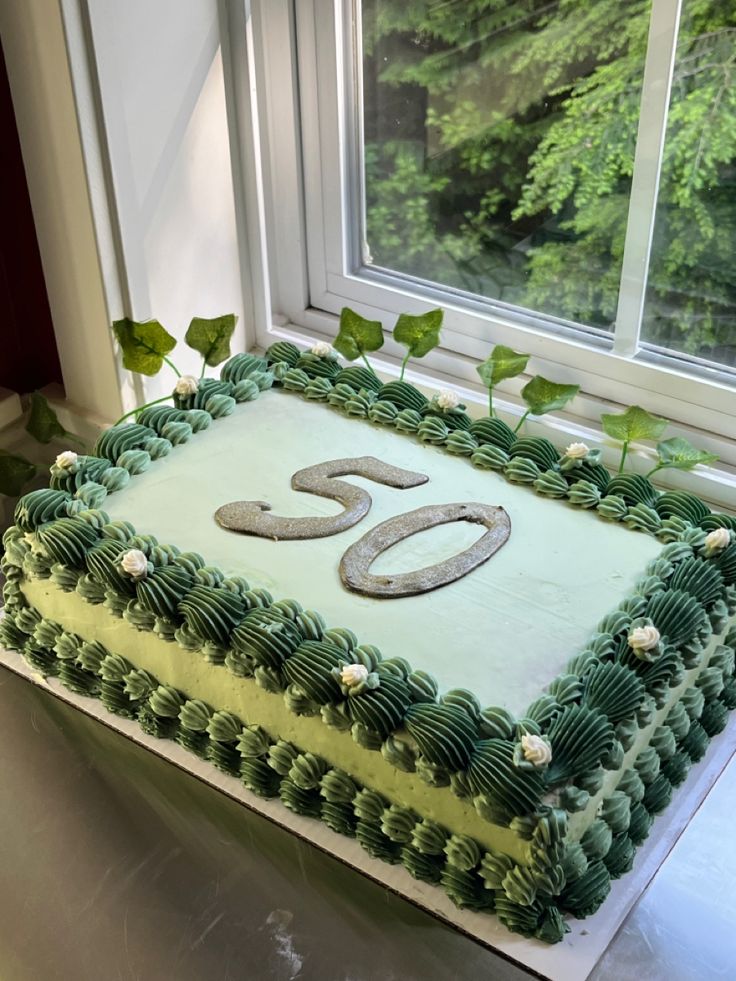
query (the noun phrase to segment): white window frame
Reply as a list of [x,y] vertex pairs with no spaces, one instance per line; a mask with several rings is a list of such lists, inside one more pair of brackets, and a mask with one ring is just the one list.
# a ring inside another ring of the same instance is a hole
[[[346,304],[383,323],[387,341],[374,362],[388,376],[396,373],[401,354],[389,334],[399,312],[420,313],[440,304],[446,312],[442,347],[412,366],[412,377],[419,383],[455,382],[469,401],[484,401],[474,368],[498,342],[532,353],[528,371],[583,386],[568,413],[544,424],[600,442],[599,414],[636,403],[673,421],[667,435],[680,434],[719,455],[720,465],[694,474],[667,474],[665,481],[699,490],[703,495],[736,507],[736,491],[731,487],[736,461],[736,391],[733,373],[694,363],[684,370],[684,359],[662,358],[637,347],[650,249],[680,5],[672,0],[653,0],[650,38],[656,38],[655,55],[647,60],[630,210],[641,218],[629,224],[617,321],[626,325],[613,338],[592,330],[587,334],[526,310],[511,313],[501,305],[364,265],[354,270],[353,257],[363,253],[353,218],[363,199],[358,162],[361,125],[346,94],[352,85],[360,86],[360,72],[355,60],[355,0],[253,0],[253,78],[261,121],[264,218],[268,245],[271,316],[257,326],[258,345],[265,347],[280,337],[330,339],[336,335],[339,310]],[[498,389],[511,416],[521,413],[519,392],[527,378],[503,382]]]

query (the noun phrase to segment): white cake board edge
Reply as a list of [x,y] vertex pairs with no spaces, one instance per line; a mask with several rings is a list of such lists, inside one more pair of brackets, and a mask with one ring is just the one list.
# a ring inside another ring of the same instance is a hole
[[736,724],[731,720],[725,731],[714,738],[704,759],[693,767],[664,814],[655,819],[649,838],[637,850],[633,870],[612,883],[610,895],[596,914],[584,920],[568,919],[571,930],[559,944],[549,945],[512,934],[492,915],[459,910],[440,888],[414,880],[405,869],[371,858],[356,841],[333,832],[321,821],[293,814],[277,800],[263,800],[250,793],[236,778],[226,775],[173,742],[145,734],[136,721],[124,719],[107,711],[98,699],[72,693],[55,678],[43,678],[20,655],[0,648],[0,665],[23,678],[165,760],[354,869],[485,946],[501,958],[547,981],[586,981],[630,911],[645,890],[736,751]]

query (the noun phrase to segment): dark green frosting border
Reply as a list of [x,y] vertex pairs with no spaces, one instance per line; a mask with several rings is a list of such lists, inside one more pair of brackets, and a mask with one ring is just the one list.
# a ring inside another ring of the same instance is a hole
[[[121,717],[137,720],[147,734],[172,740],[225,773],[241,780],[250,791],[263,798],[278,798],[294,813],[323,820],[333,831],[355,838],[372,857],[402,866],[415,878],[440,885],[458,908],[494,912],[510,930],[551,943],[561,940],[566,930],[564,915],[591,916],[609,894],[611,881],[631,869],[636,849],[648,837],[654,818],[666,808],[674,788],[683,781],[691,764],[701,759],[712,736],[724,728],[729,709],[736,705],[736,683],[731,672],[727,700],[712,691],[676,725],[678,737],[671,732],[665,761],[661,766],[657,752],[644,754],[625,775],[627,790],[614,791],[580,843],[565,841],[566,823],[564,812],[552,809],[527,831],[530,865],[519,865],[505,855],[481,848],[471,837],[450,833],[439,825],[392,803],[319,757],[281,740],[274,740],[262,729],[167,686],[97,643],[88,643],[26,607],[23,632],[15,621],[0,626],[5,641],[18,643],[21,632],[27,637],[20,650],[30,665],[47,677],[55,677],[73,693],[99,698],[107,710]],[[729,651],[733,663],[736,633],[733,629]]]
[[[511,443],[500,426],[475,429],[481,439],[496,436],[498,444],[476,440],[472,424],[453,418],[449,426],[417,390],[393,382],[377,393],[279,362],[238,354],[223,367],[221,382],[201,383],[200,392],[174,407],[143,411],[135,424],[114,427],[101,435],[94,457],[81,457],[74,474],[52,469],[51,489],[25,495],[16,511],[16,524],[5,535],[6,614],[0,632],[6,645],[20,650],[39,670],[58,674],[66,685],[99,694],[109,709],[126,714],[125,672],[106,651],[101,660],[109,677],[93,678],[68,639],[61,655],[55,647],[60,628],[41,619],[25,601],[19,585],[23,577],[51,578],[64,589],[75,589],[91,602],[101,602],[139,629],[152,630],[242,674],[252,674],[267,691],[283,691],[287,706],[298,714],[321,714],[326,724],[348,729],[365,750],[381,751],[397,768],[415,770],[431,786],[451,785],[456,795],[473,797],[481,816],[512,827],[536,849],[529,866],[516,866],[504,856],[485,856],[482,875],[471,890],[471,872],[480,864],[460,848],[452,863],[412,845],[405,813],[386,802],[378,829],[364,816],[353,829],[370,854],[405,864],[418,877],[441,882],[456,903],[477,908],[493,906],[509,928],[554,941],[562,934],[551,908],[590,913],[611,876],[628,863],[649,815],[660,811],[676,783],[736,703],[733,663],[736,629],[729,633],[727,653],[710,662],[688,703],[687,732],[676,704],[658,737],[665,770],[645,751],[628,781],[633,795],[617,790],[603,802],[607,808],[563,861],[565,814],[579,809],[646,724],[685,671],[697,666],[711,634],[723,630],[736,609],[736,543],[712,556],[704,547],[706,531],[736,524],[726,515],[713,515],[691,495],[660,494],[639,480],[612,482],[622,495],[602,495],[600,467],[569,483],[552,462],[556,451],[547,440],[526,437]],[[435,679],[399,658],[386,658],[344,628],[328,629],[319,615],[290,600],[278,601],[241,579],[227,579],[198,557],[140,535],[126,522],[111,522],[99,505],[154,461],[274,383],[339,410],[423,439],[558,498],[564,482],[569,501],[657,536],[667,543],[629,596],[602,621],[590,643],[518,720],[494,706],[484,709],[470,692],[458,689],[438,697]],[[316,800],[307,776],[286,776],[276,788],[274,773],[251,761],[245,768],[252,783],[260,776],[295,811],[321,816],[331,826],[350,825],[344,801]],[[205,746],[211,709],[176,695],[178,725],[195,753]],[[546,780],[517,753],[521,734],[541,734],[550,740],[554,757]],[[378,678],[378,686],[350,696],[336,681],[336,668],[358,660]],[[652,661],[636,658],[625,641],[630,629],[655,623],[663,640]],[[130,547],[145,551],[152,575],[135,585],[116,568],[119,555]],[[263,643],[265,621],[279,622],[279,644]],[[558,807],[542,802],[546,791],[557,788]],[[142,723],[155,728],[150,700]],[[482,883],[496,883],[491,903]],[[309,762],[322,777],[327,764]],[[635,837],[622,841],[633,819]],[[582,733],[586,749],[576,749]]]

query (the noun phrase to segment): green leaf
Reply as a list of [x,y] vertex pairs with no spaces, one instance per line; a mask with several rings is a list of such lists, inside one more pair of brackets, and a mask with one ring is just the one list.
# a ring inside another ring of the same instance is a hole
[[348,307],[343,307],[340,316],[340,327],[339,332],[333,343],[334,348],[348,360],[353,361],[365,354],[380,349],[384,342],[382,326],[381,321],[372,321],[363,317]]
[[657,444],[657,451],[659,462],[657,469],[673,468],[683,470],[690,470],[700,464],[712,463],[718,459],[717,455],[698,449],[683,437],[673,437]]
[[156,319],[143,322],[135,322],[128,318],[124,318],[113,323],[113,329],[123,353],[123,364],[126,369],[149,376],[155,375],[161,369],[164,357],[175,347],[176,341]]
[[185,337],[185,341],[189,347],[200,353],[203,357],[206,365],[214,367],[228,359],[231,355],[230,342],[238,317],[234,314],[228,314],[222,316],[208,319],[196,317],[192,319]]
[[444,314],[441,309],[435,309],[418,316],[400,314],[393,331],[393,336],[396,341],[406,347],[411,357],[421,358],[439,344],[441,328]]
[[36,473],[36,467],[25,458],[0,449],[0,494],[15,497],[19,495],[27,482],[31,480]]
[[38,392],[34,392],[31,398],[31,407],[30,416],[25,430],[40,443],[47,444],[55,437],[65,435],[66,431],[61,425],[56,414],[43,395]]
[[602,414],[601,421],[603,431],[612,438],[626,443],[633,441],[646,439],[655,440],[659,438],[669,423],[666,419],[652,415],[638,406],[631,406],[623,414]]
[[510,348],[503,345],[496,345],[486,361],[475,367],[485,386],[490,389],[502,380],[514,377],[522,373],[526,368],[530,355],[516,352]]
[[561,384],[550,381],[541,376],[537,375],[530,380],[524,387],[521,392],[522,397],[529,408],[530,415],[542,415],[555,410],[563,408],[579,391],[580,385]]

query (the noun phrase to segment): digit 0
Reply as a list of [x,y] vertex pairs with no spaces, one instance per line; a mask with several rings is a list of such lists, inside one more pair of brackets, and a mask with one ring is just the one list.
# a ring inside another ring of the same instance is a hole
[[[511,522],[507,513],[502,507],[473,502],[426,506],[392,518],[379,524],[346,550],[340,564],[340,574],[343,584],[352,591],[379,598],[398,598],[427,592],[444,586],[464,576],[485,562],[504,545],[510,536]],[[369,570],[376,558],[387,549],[419,532],[455,521],[466,521],[484,525],[488,530],[474,544],[457,555],[438,563],[413,572],[394,575],[372,575]]]

